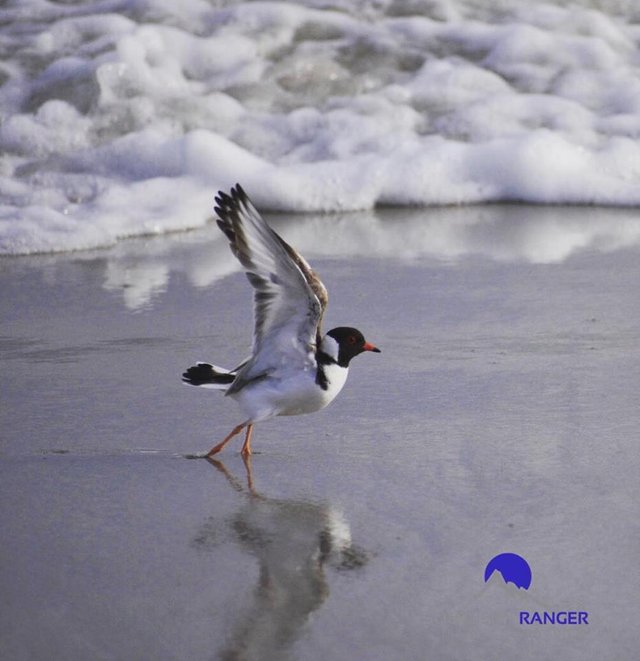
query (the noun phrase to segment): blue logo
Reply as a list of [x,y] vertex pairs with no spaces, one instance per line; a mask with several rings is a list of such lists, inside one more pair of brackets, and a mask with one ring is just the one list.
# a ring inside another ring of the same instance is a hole
[[[529,590],[532,580],[532,574],[530,566],[523,557],[513,553],[502,553],[492,558],[486,566],[484,576],[485,584],[496,570],[500,573],[505,583],[512,583],[519,589]],[[589,612],[580,610],[563,610],[561,611],[519,611],[519,625],[589,625]]]
[[484,577],[485,582],[487,582],[496,569],[502,576],[505,583],[513,583],[518,589],[523,588],[526,590],[530,587],[532,579],[532,573],[528,563],[523,557],[513,553],[503,553],[492,558],[486,567]]

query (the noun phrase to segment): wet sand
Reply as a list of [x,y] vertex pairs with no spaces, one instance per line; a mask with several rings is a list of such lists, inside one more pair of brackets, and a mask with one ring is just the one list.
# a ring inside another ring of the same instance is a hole
[[[179,373],[197,359],[232,367],[245,357],[251,334],[251,293],[217,229],[125,242],[107,250],[0,260],[0,356],[3,368],[0,431],[0,519],[3,537],[0,575],[0,657],[4,659],[393,659],[635,659],[640,648],[638,547],[639,453],[640,215],[634,210],[502,206],[275,219],[279,230],[313,262],[331,293],[326,326],[355,325],[384,352],[356,358],[345,389],[331,407],[315,415],[277,419],[255,427],[253,461],[246,467],[233,443],[213,462],[186,458],[207,450],[241,420],[235,405],[215,392],[181,386]],[[516,552],[528,560],[534,578],[528,591],[505,583],[497,573],[485,584],[485,564],[500,552]],[[589,625],[520,625],[522,611],[588,611]]]

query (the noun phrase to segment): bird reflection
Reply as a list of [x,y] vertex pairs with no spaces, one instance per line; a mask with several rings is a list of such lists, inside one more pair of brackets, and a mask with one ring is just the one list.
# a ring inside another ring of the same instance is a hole
[[[259,577],[251,596],[251,603],[241,612],[224,648],[217,657],[225,661],[284,659],[287,651],[302,632],[311,613],[319,609],[329,594],[329,586],[325,572],[327,566],[339,570],[352,570],[364,566],[368,558],[367,553],[351,543],[349,527],[341,513],[328,505],[299,500],[273,499],[260,494],[255,489],[250,456],[244,458],[247,485],[230,473],[221,461],[210,459],[206,460],[221,473],[235,490],[243,493],[243,503],[230,522],[234,536],[247,551],[257,558],[259,565]],[[206,545],[206,535],[212,531],[210,525],[205,525],[197,538]]]

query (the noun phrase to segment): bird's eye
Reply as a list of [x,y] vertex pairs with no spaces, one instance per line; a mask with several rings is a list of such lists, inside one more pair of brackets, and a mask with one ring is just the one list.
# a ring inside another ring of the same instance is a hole
[[356,343],[356,340],[355,336],[351,335],[352,336],[349,336],[347,340],[348,344],[353,345]]

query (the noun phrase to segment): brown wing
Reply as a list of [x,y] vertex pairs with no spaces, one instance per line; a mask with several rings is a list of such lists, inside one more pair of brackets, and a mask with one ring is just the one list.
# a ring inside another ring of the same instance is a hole
[[219,191],[215,210],[219,217],[218,224],[229,240],[231,249],[242,265],[254,290],[254,319],[253,356],[243,370],[245,378],[254,378],[272,366],[281,364],[285,353],[287,362],[295,361],[297,353],[308,361],[308,355],[320,339],[322,318],[328,299],[326,288],[303,257],[274,231],[259,214],[242,188],[238,184],[227,194]]

